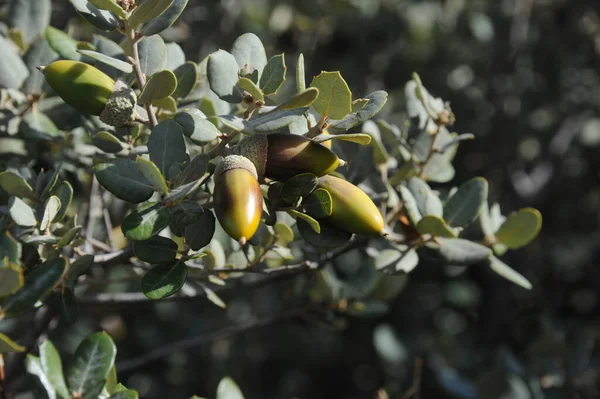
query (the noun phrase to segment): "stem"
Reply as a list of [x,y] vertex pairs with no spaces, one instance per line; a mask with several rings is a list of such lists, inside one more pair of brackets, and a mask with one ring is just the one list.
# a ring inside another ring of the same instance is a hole
[[219,144],[214,148],[208,152],[209,158],[213,158],[220,155],[224,155],[225,147],[226,149],[227,144],[237,136],[241,133],[238,131],[234,131],[224,138],[222,138]]
[[[129,62],[131,63],[134,69],[138,82],[140,89],[142,89],[146,82],[146,78],[140,67],[140,63],[138,45],[139,40],[136,36],[135,30],[131,28],[127,30],[127,35],[131,45],[132,51],[132,57],[128,57]],[[151,128],[155,127],[158,123],[156,116],[152,108],[150,103],[143,104],[147,111]]]

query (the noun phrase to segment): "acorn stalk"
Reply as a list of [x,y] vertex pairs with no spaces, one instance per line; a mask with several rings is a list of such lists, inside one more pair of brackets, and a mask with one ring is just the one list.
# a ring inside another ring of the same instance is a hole
[[332,200],[332,211],[330,215],[324,219],[337,228],[350,233],[371,236],[385,236],[383,217],[376,206],[366,193],[356,186],[345,180],[331,175],[327,175],[319,178],[318,187],[326,190],[330,193]]
[[275,180],[284,181],[296,175],[303,173],[311,173],[317,176],[323,176],[337,169],[343,162],[329,149],[304,136],[282,133],[274,133],[270,134],[259,134],[248,137],[241,142],[236,150],[240,154],[247,157],[255,164],[259,177],[265,177]]
[[82,62],[69,60],[59,60],[48,65],[37,67],[45,76],[46,81],[50,86],[66,103],[84,113],[99,116],[101,121],[109,125],[119,127],[127,124],[135,118],[135,108],[138,98],[132,88],[122,80],[115,81],[98,69],[88,64]]
[[244,245],[255,233],[258,228],[261,218],[263,206],[263,198],[255,166],[245,157],[238,155],[229,155],[220,162],[215,169],[214,177],[215,181],[214,196],[214,207],[217,219],[227,234]]

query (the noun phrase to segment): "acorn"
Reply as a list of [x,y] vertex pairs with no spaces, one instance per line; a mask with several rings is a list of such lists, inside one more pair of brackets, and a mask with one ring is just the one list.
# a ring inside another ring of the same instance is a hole
[[274,180],[284,181],[296,175],[303,173],[311,173],[319,177],[328,174],[344,163],[329,149],[304,136],[282,133],[273,133],[271,134],[258,134],[245,138],[239,145],[236,152],[250,159],[255,165],[260,178],[265,177]]
[[[325,141],[319,143],[319,144],[331,150],[332,148],[332,141],[334,140],[327,140]],[[330,136],[331,134],[325,128],[317,137],[321,136],[322,135],[326,136]]]
[[255,233],[260,223],[263,206],[262,192],[257,179],[258,175],[255,167],[252,162],[243,156],[237,155],[229,155],[219,162],[214,173],[215,185],[213,197],[216,216],[219,222],[227,234],[244,245]]
[[45,76],[46,81],[50,86],[66,103],[82,112],[99,116],[101,121],[109,125],[117,127],[123,126],[134,119],[137,96],[128,84],[121,80],[115,81],[97,68],[83,62],[68,60],[59,60],[44,66],[37,67]]
[[387,235],[384,230],[384,221],[382,216],[377,207],[365,192],[356,186],[345,180],[331,175],[327,175],[319,178],[318,187],[326,190],[330,193],[332,200],[332,213],[326,219],[327,221],[340,230],[350,233],[372,236],[383,236]]

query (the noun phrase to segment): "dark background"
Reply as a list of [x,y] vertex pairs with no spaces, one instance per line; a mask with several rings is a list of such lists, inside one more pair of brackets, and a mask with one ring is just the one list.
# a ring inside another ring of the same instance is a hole
[[[189,59],[197,61],[218,48],[229,49],[238,35],[253,31],[263,40],[269,55],[285,52],[291,81],[297,54],[305,53],[308,81],[322,70],[340,70],[356,97],[381,88],[392,94],[381,116],[400,125],[404,119],[403,87],[415,70],[431,93],[450,102],[456,117],[455,132],[475,134],[476,140],[462,143],[455,162],[457,184],[477,174],[490,181],[490,201],[499,202],[504,213],[527,206],[539,208],[545,219],[540,237],[528,247],[508,253],[503,259],[533,282],[534,289],[528,292],[478,267],[454,277],[452,270],[423,263],[412,273],[404,290],[394,299],[386,316],[373,318],[332,317],[320,315],[294,317],[293,309],[303,304],[289,294],[304,278],[236,291],[222,297],[229,305],[225,312],[204,300],[120,306],[83,306],[83,319],[71,328],[58,327],[51,335],[63,352],[70,352],[84,335],[99,328],[107,329],[117,341],[119,377],[128,387],[138,389],[142,398],[186,398],[194,394],[213,398],[219,379],[232,375],[248,398],[376,398],[378,389],[385,387],[391,398],[402,398],[413,382],[415,369],[420,376],[421,398],[600,398],[599,306],[600,280],[599,212],[600,80],[600,2],[591,0],[452,0],[442,1],[376,0],[311,0],[285,1],[263,0],[191,0],[179,23],[164,33],[166,41],[179,41]],[[129,362],[134,358],[169,343],[200,336],[228,325],[238,326],[232,337],[211,334],[204,345],[195,344],[154,361]],[[67,1],[56,1],[52,25],[65,29],[77,17]],[[245,328],[256,319],[265,326]]]

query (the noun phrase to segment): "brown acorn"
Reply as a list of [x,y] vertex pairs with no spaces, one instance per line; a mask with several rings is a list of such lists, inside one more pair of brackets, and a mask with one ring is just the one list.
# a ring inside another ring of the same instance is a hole
[[356,186],[345,180],[331,175],[327,175],[319,178],[318,187],[325,189],[330,193],[332,200],[332,214],[325,219],[338,229],[351,233],[372,236],[379,236],[386,235],[384,228],[384,221],[382,216],[378,209],[366,193]]
[[214,173],[215,185],[213,197],[216,217],[227,234],[244,245],[255,233],[260,223],[263,206],[262,192],[258,182],[256,168],[247,158],[239,155],[228,155],[217,166]]
[[243,140],[236,151],[240,154],[245,156],[255,164],[259,177],[265,177],[275,180],[284,181],[296,175],[303,173],[311,173],[317,176],[323,176],[337,169],[343,163],[332,151],[324,146],[314,142],[310,139],[300,135],[281,133],[273,133],[271,134],[259,134],[251,136]]

